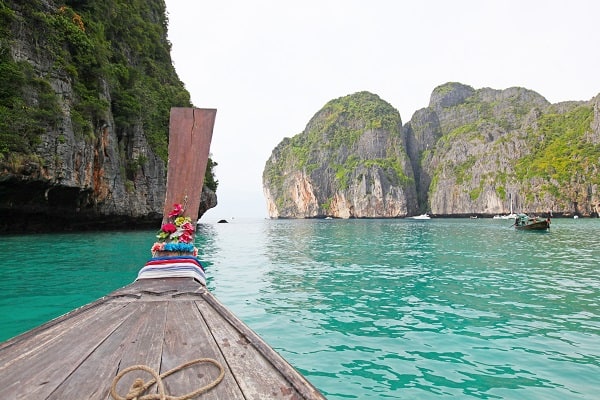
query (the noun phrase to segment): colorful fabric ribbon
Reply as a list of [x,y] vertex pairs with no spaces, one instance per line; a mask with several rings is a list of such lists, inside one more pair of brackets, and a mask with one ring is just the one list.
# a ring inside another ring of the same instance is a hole
[[177,277],[190,277],[195,279],[205,286],[206,282],[206,278],[204,270],[200,262],[196,257],[190,256],[166,256],[164,257],[155,257],[150,259],[143,268],[139,271],[137,280],[142,279]]

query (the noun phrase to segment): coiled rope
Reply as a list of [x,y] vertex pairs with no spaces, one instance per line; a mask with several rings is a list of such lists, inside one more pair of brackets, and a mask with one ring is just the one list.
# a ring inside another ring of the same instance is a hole
[[[113,381],[110,391],[111,396],[116,400],[186,400],[191,399],[214,388],[223,380],[225,372],[224,368],[218,361],[208,358],[201,358],[185,363],[160,375],[153,369],[145,365],[135,365],[127,368],[119,372]],[[215,380],[204,386],[190,393],[180,396],[173,396],[167,395],[164,387],[163,378],[192,365],[200,363],[210,363],[216,366],[220,370],[220,374]],[[140,378],[136,379],[126,396],[122,398],[116,391],[116,387],[119,381],[128,373],[135,370],[140,370],[145,371],[154,376],[152,380],[145,382]],[[145,391],[156,383],[158,388],[158,393],[152,394],[142,395]]]

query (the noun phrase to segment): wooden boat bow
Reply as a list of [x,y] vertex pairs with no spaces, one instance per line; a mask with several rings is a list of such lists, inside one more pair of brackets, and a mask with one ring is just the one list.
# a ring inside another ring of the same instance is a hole
[[[121,370],[134,365],[144,365],[157,371],[167,371],[191,360],[202,358],[214,359],[223,366],[225,373],[221,383],[202,395],[202,399],[324,399],[317,389],[211,294],[205,287],[189,277],[140,280],[76,310],[1,344],[0,349],[0,380],[5,398],[44,399],[107,399],[113,379]],[[182,396],[210,383],[220,374],[215,365],[197,364],[165,378],[165,389],[172,396]],[[125,396],[137,376],[142,376],[145,381],[152,377],[147,374],[132,374],[119,381],[117,392]]]
[[[211,294],[198,276],[169,271],[163,276],[139,276],[136,281],[93,302],[0,344],[0,384],[4,399],[109,399],[111,386],[115,384],[112,397],[118,399],[134,388],[136,379],[151,380],[152,375],[142,371],[121,376],[121,372],[132,366],[142,365],[159,374],[182,366],[186,367],[164,378],[164,390],[171,396],[181,396],[218,382],[200,395],[204,399],[321,399],[325,398],[310,382]],[[216,110],[174,109],[170,125],[169,162],[164,222],[170,224],[169,213],[175,213],[177,218],[192,219],[197,213]],[[162,227],[157,250],[152,253],[190,253],[182,250],[192,245],[178,236],[187,233],[187,226],[173,224],[179,231],[165,232]],[[165,249],[164,244],[181,245],[178,252]],[[189,364],[193,360],[211,360],[209,362]],[[150,386],[151,393],[157,395],[156,386]],[[186,206],[172,208],[180,202]]]

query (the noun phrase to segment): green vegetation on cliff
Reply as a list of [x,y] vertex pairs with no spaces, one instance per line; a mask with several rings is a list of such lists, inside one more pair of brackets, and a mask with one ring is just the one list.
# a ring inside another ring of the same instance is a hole
[[[498,210],[498,204],[506,204],[507,193],[513,194],[522,210],[535,211],[551,209],[560,212],[594,212],[598,199],[600,146],[594,116],[597,99],[590,102],[567,102],[553,105],[537,93],[523,88],[511,88],[500,91],[487,88],[470,91],[462,85],[445,85],[431,97],[440,129],[428,137],[427,152],[423,151],[420,166],[430,178],[427,195],[432,211],[441,214],[482,210]],[[415,126],[425,126],[426,120],[416,120]],[[423,119],[431,115],[423,113]]]
[[[378,157],[364,160],[354,154],[343,155],[345,149],[350,149],[367,130],[380,130],[388,132],[393,137],[399,138],[402,123],[398,111],[392,106],[374,94],[364,91],[330,101],[323,108],[314,120],[315,124],[310,124],[307,134],[300,147],[305,154],[311,149],[326,148],[339,155],[328,166],[335,171],[335,176],[341,190],[346,190],[350,185],[350,180],[355,170],[360,166],[368,168],[373,167],[378,167],[388,172],[390,180],[406,183],[408,179],[398,159],[398,155],[393,147],[385,150],[389,154],[384,158]],[[308,170],[316,169],[316,164],[310,164]]]
[[[109,114],[113,115],[114,129],[119,139],[133,137],[133,130],[141,127],[154,153],[166,161],[170,108],[191,106],[190,96],[175,72],[170,55],[171,46],[167,39],[167,23],[164,0],[65,0],[59,3],[37,0],[26,1],[0,0],[0,161],[10,158],[35,159],[35,150],[43,133],[55,130],[63,120],[69,120],[75,136],[91,143],[109,122]],[[212,175],[212,168],[207,168],[207,181],[216,188],[217,182]],[[127,170],[138,167],[145,160],[134,160],[127,163]],[[32,53],[34,57],[20,56],[21,61],[12,57],[15,48],[22,54]],[[51,82],[63,82],[60,89],[51,87]],[[37,65],[30,63],[30,59],[40,60]],[[127,154],[124,150],[120,156],[127,160]],[[61,99],[69,89],[72,93]]]
[[[169,110],[173,106],[190,106],[189,95],[175,73],[170,57],[170,45],[166,39],[167,22],[163,2],[159,0],[113,0],[100,2],[68,0],[56,9],[49,8],[40,0],[16,3],[8,0],[0,2],[0,19],[3,28],[0,32],[0,68],[2,85],[0,113],[2,117],[2,153],[13,152],[28,153],[33,151],[37,142],[36,136],[44,130],[54,128],[58,118],[70,117],[76,134],[92,137],[106,123],[108,109],[113,111],[116,132],[126,136],[133,125],[141,125],[154,151],[166,160]],[[10,56],[10,45],[16,38],[13,33],[21,26],[27,28],[26,41],[38,45],[30,51],[44,52],[43,58],[52,65],[49,73],[71,83],[74,93],[68,117],[61,115],[57,100],[52,98],[52,90],[44,82],[48,77],[34,78],[31,64],[24,62],[15,62]]]
[[361,92],[329,101],[317,114],[308,125],[305,132],[285,141],[285,147],[290,154],[279,153],[284,158],[275,165],[267,166],[265,173],[270,182],[281,181],[281,164],[292,163],[295,169],[303,169],[309,174],[316,169],[323,166],[319,154],[326,152],[338,155],[328,158],[326,167],[334,171],[340,189],[347,189],[350,183],[348,180],[353,171],[359,166],[371,167],[376,166],[389,171],[403,182],[409,180],[395,154],[390,151],[388,157],[365,160],[353,154],[345,154],[359,139],[368,130],[384,130],[398,138],[400,137],[401,119],[397,110],[374,94],[367,92]]
[[[270,190],[272,204],[289,216],[290,201],[280,202],[280,197],[299,196],[299,191],[313,190],[322,210],[339,211],[339,198],[349,194],[360,202],[370,195],[375,180],[401,186],[403,191],[419,190],[417,209],[440,215],[508,212],[508,197],[518,210],[537,213],[552,210],[557,213],[591,215],[600,213],[599,187],[600,183],[600,137],[598,118],[599,96],[588,102],[576,101],[551,104],[536,92],[518,86],[502,90],[486,88],[476,90],[460,83],[449,83],[437,87],[432,94],[429,107],[415,113],[409,124],[400,128],[400,115],[388,104],[375,95],[363,92],[330,101],[312,119],[303,133],[281,143],[275,151],[263,177]],[[285,177],[300,171],[307,175],[313,187],[295,181],[286,187]],[[324,195],[314,189],[315,181],[322,180],[324,175],[330,180],[320,188]],[[405,170],[409,156],[411,165]],[[300,208],[307,202],[298,201]]]
[[527,143],[531,152],[516,162],[515,172],[519,181],[525,181],[537,178],[547,182],[543,189],[554,196],[567,200],[573,200],[576,186],[580,185],[584,182],[591,185],[600,185],[600,178],[598,162],[600,158],[600,144],[590,142],[586,137],[591,131],[591,124],[594,116],[592,107],[587,105],[577,107],[568,113],[561,114],[550,111],[539,118],[537,130],[530,130]]
[[[30,154],[35,146],[39,144],[41,135],[47,129],[55,128],[61,117],[61,110],[54,91],[46,80],[36,77],[30,64],[26,62],[15,62],[8,56],[7,52],[0,49],[0,155],[5,155],[11,152]],[[24,93],[34,94],[35,100],[26,98]]]
[[310,146],[316,144],[324,145],[334,149],[344,145],[352,145],[361,135],[365,130],[380,129],[390,132],[397,132],[402,123],[398,112],[388,103],[382,100],[377,95],[364,91],[330,101],[322,108],[317,117],[309,127],[307,134],[307,141],[304,145]]
[[[385,197],[390,190],[404,193],[404,188],[414,185],[411,172],[404,170],[408,164],[402,131],[402,123],[398,111],[378,96],[368,92],[360,92],[329,101],[308,123],[305,131],[291,138],[284,139],[274,151],[263,172],[263,182],[268,190],[271,202],[279,211],[279,215],[297,215],[296,204],[297,196],[310,196],[311,190],[317,198],[319,213],[327,213],[341,205],[331,206],[334,199],[348,199],[357,200],[361,196],[380,195]],[[370,212],[356,206],[355,211],[359,214]]]

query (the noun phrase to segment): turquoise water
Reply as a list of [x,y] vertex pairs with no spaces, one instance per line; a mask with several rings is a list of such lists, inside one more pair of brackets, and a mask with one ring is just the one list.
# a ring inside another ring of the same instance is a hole
[[[507,220],[434,219],[427,221],[399,220],[231,220],[229,224],[206,223],[200,226],[197,240],[207,271],[209,288],[216,296],[315,384],[330,399],[597,399],[600,386],[600,219],[556,219],[548,233],[514,231]],[[0,340],[6,339],[133,281],[149,254],[154,231],[127,233],[88,233],[80,235],[43,235],[0,237],[0,268],[4,278],[0,283]]]

